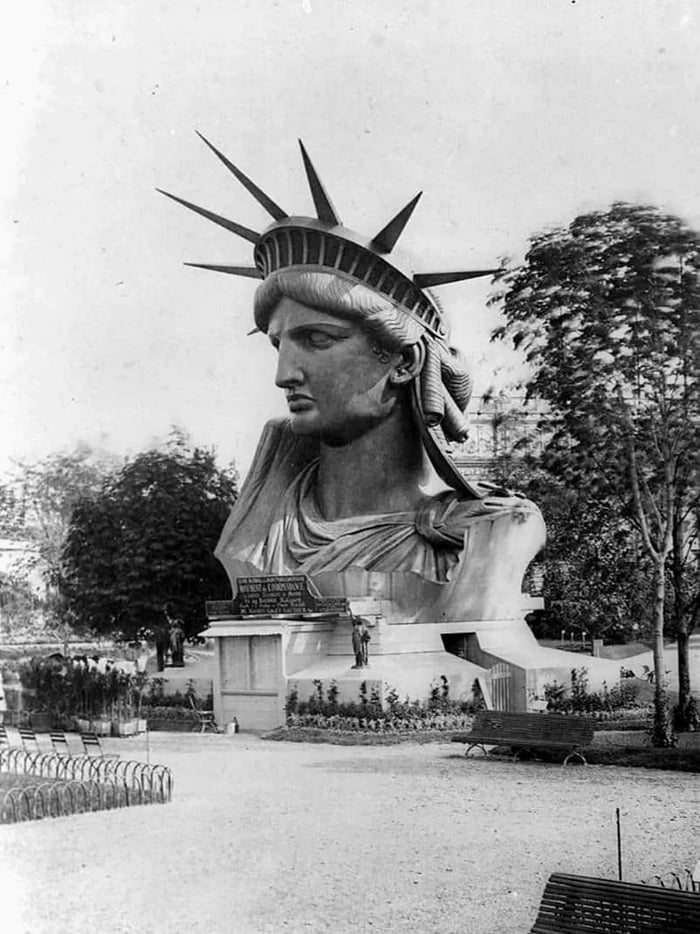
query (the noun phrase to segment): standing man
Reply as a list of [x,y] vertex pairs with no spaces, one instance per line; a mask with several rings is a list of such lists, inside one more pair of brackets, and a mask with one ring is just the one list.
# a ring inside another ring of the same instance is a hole
[[157,668],[158,672],[164,671],[167,654],[170,644],[170,633],[168,613],[168,607],[166,606],[155,627],[155,640],[157,659]]

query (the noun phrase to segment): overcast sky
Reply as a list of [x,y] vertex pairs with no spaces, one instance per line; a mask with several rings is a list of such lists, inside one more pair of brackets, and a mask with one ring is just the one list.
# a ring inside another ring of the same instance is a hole
[[[0,467],[10,457],[36,457],[83,440],[121,454],[137,452],[177,425],[245,470],[264,419],[285,412],[281,392],[273,387],[274,357],[263,336],[248,337],[254,282],[186,268],[183,261],[251,263],[252,246],[157,195],[160,186],[259,230],[271,220],[194,135],[198,128],[291,213],[312,212],[296,138],[302,137],[347,226],[373,234],[420,189],[425,194],[401,242],[423,270],[490,266],[503,254],[521,254],[529,235],[617,199],[649,201],[700,225],[700,4],[687,0],[536,0],[169,0],[23,0],[0,36],[2,135],[0,277]],[[474,361],[479,394],[506,358],[487,343],[498,312],[484,309],[489,284],[475,281],[441,288],[457,341]]]

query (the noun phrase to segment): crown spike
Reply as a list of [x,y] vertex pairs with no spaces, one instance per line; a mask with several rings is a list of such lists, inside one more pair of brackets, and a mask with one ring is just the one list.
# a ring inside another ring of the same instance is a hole
[[371,248],[376,250],[381,253],[390,253],[401,235],[417,204],[423,193],[419,192],[402,210],[397,213],[379,233],[375,235],[370,244]]
[[267,195],[210,142],[205,138],[203,134],[197,130],[195,131],[200,138],[249,192],[273,218],[274,220],[278,221],[286,219],[289,215],[282,209]]
[[185,200],[156,187],[156,190],[160,193],[235,234],[255,244],[259,241],[260,234],[242,225],[236,223]]
[[341,220],[328,195],[310,159],[302,141],[299,140],[302,156],[307,177],[318,219],[326,223],[334,225],[341,225]]
[[412,277],[415,285],[422,289],[441,285],[495,274],[499,270],[495,269],[487,269],[485,270],[479,270],[452,272],[440,272],[416,274]]
[[263,278],[262,273],[254,266],[235,266],[184,262],[185,266],[235,275],[250,278]]

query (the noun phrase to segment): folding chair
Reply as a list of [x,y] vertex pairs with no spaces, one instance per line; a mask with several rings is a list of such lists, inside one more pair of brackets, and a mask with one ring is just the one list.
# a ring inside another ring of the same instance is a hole
[[8,736],[6,728],[4,725],[0,724],[0,749],[2,749],[11,746],[10,740]]
[[112,753],[105,753],[101,745],[100,738],[96,733],[88,731],[80,734],[85,753],[88,757],[99,758],[105,758],[118,759],[121,755]]
[[200,728],[200,733],[204,733],[208,730],[215,733],[219,732],[216,722],[214,712],[198,708],[193,696],[190,693],[189,698],[190,704],[196,716],[195,728],[198,724]]
[[67,756],[71,756],[72,754],[65,735],[62,731],[50,731],[50,739],[54,752],[60,755]]
[[19,726],[18,730],[21,742],[23,747],[26,752],[41,752],[35,732],[32,728]]

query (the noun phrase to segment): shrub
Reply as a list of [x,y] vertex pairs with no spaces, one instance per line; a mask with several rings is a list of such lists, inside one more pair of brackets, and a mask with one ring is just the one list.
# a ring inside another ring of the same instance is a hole
[[399,731],[409,729],[460,729],[468,726],[471,714],[484,703],[476,680],[472,690],[473,698],[468,701],[453,701],[449,695],[449,681],[444,675],[430,685],[429,699],[424,702],[400,698],[398,692],[386,684],[383,701],[379,687],[375,684],[370,691],[366,680],[360,683],[357,702],[338,702],[338,684],[332,680],[324,694],[323,681],[314,680],[314,691],[307,701],[299,701],[297,684],[290,686],[285,705],[287,724],[291,726],[306,726],[336,730]]
[[544,692],[548,712],[567,714],[586,714],[600,716],[611,715],[618,711],[635,709],[637,715],[643,715],[644,708],[639,707],[637,700],[639,690],[638,685],[624,678],[610,689],[604,681],[602,691],[590,692],[588,688],[588,670],[584,667],[571,670],[571,690],[555,681],[544,685]]
[[148,720],[165,720],[198,723],[197,714],[191,707],[168,705],[164,706],[151,706],[147,707],[145,712]]

